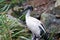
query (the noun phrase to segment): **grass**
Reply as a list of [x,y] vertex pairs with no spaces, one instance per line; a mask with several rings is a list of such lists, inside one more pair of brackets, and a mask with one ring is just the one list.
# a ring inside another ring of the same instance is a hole
[[18,20],[9,19],[6,15],[7,14],[0,14],[0,39],[3,40],[15,40],[13,39],[18,40],[23,40],[21,39],[26,40],[30,40],[31,38],[31,34],[27,32],[27,31],[24,27],[20,26],[19,22],[18,21]]

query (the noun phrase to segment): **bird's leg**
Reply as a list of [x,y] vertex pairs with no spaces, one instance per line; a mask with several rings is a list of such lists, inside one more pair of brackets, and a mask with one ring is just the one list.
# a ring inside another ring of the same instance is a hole
[[34,33],[32,36],[32,40],[36,40],[36,35]]

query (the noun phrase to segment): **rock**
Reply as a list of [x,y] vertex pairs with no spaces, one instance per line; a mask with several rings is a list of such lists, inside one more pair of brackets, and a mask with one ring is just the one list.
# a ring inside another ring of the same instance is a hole
[[60,17],[60,6],[56,6],[58,7],[53,8],[50,13],[56,16],[56,17]]
[[60,5],[60,0],[56,0],[55,7],[56,7]]
[[60,29],[60,18],[59,20],[55,18],[57,17],[56,16],[52,14],[47,13],[43,13],[41,16],[41,20],[43,20],[44,25],[45,23],[46,31],[50,33],[56,32],[54,33],[59,33]]

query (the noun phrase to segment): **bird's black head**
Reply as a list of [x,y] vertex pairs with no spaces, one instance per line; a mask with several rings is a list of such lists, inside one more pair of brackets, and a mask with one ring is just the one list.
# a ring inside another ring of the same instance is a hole
[[22,13],[23,13],[27,10],[33,11],[33,7],[32,6],[28,6],[26,9],[21,12]]
[[33,11],[33,7],[32,6],[28,6],[27,9],[28,10],[29,10]]

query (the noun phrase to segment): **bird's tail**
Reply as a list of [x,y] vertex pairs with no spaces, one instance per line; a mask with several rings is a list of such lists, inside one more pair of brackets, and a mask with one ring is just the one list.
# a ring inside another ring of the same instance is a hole
[[43,40],[49,40],[49,38],[48,33],[45,33],[43,38],[45,39]]

